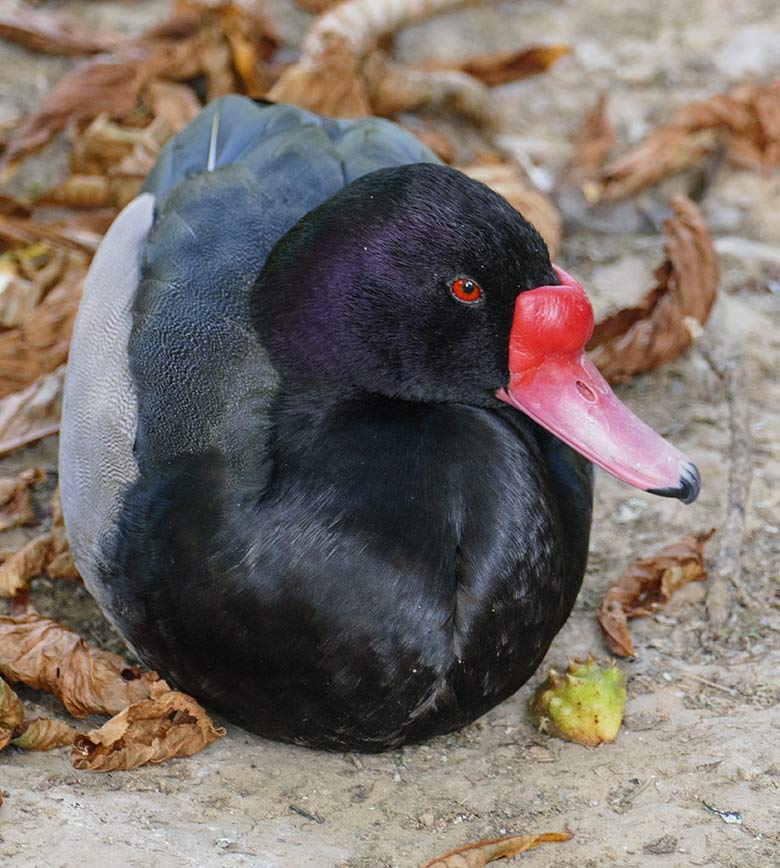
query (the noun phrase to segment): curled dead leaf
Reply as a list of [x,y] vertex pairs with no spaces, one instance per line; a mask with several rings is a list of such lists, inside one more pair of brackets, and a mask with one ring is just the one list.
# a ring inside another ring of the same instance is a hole
[[0,455],[7,453],[57,432],[59,424],[65,369],[62,365],[54,371],[41,377],[25,389],[0,398]]
[[588,200],[596,198],[597,194],[594,179],[598,176],[609,153],[615,145],[615,137],[614,130],[606,114],[606,96],[603,92],[597,99],[594,105],[584,116],[579,126],[575,137],[573,154],[564,172],[565,180],[578,186]]
[[11,744],[18,748],[33,751],[47,751],[54,748],[72,744],[74,738],[79,732],[63,721],[41,718],[35,718],[21,726],[18,734],[11,740]]
[[612,653],[622,656],[636,657],[627,628],[627,620],[650,614],[669,599],[676,590],[692,581],[704,581],[708,577],[704,565],[703,546],[716,531],[712,530],[689,535],[663,549],[655,555],[638,560],[627,569],[616,583],[609,588],[598,610],[598,620]]
[[0,328],[7,329],[19,326],[31,314],[47,293],[60,278],[66,263],[65,253],[40,242],[22,248],[8,251],[0,257]]
[[105,231],[115,215],[115,210],[107,214],[106,210],[87,215],[69,215],[63,219],[53,220],[42,220],[20,215],[0,213],[0,239],[10,246],[31,245],[43,242],[51,246],[90,255],[94,253]]
[[44,99],[37,111],[25,117],[11,136],[1,165],[6,177],[21,156],[45,144],[68,124],[78,124],[92,119],[103,113],[112,118],[124,118],[137,109],[144,89],[148,83],[163,78],[185,80],[203,72],[203,59],[210,44],[222,38],[216,27],[216,16],[209,4],[179,3],[179,13],[167,21],[147,31],[138,38],[121,43],[114,51],[99,55],[68,72]]
[[696,327],[706,323],[716,298],[718,278],[717,257],[701,213],[692,201],[682,196],[676,196],[670,202],[672,217],[664,223],[666,260],[655,270],[656,284],[635,306],[612,313],[597,323],[587,349],[593,361],[605,377],[612,382],[624,382],[636,374],[652,370],[676,358],[692,344]]
[[58,488],[52,497],[50,506],[51,516],[51,527],[49,531],[30,540],[20,549],[5,560],[0,566],[0,596],[14,598],[28,587],[29,580],[44,573],[49,579],[61,579],[78,582],[80,578],[71,554],[65,531]]
[[[375,56],[366,74],[365,59],[375,51],[380,38],[407,24],[461,6],[468,0],[401,0],[391,3],[380,0],[346,0],[318,17],[303,40],[299,61],[286,69],[267,95],[271,100],[290,103],[327,115],[351,118],[364,116],[372,113],[391,114],[398,105],[408,105],[411,97],[416,98],[413,86],[384,58]],[[457,84],[453,85],[454,75],[462,85],[464,78],[478,88],[480,83],[461,73],[448,72],[449,78],[434,80],[428,88],[437,94],[458,92]],[[390,89],[381,85],[381,69],[393,71],[405,88],[403,95],[393,95]],[[424,84],[425,72],[411,69],[408,74],[418,88]],[[381,94],[383,112],[372,106],[369,93],[372,89],[377,100]]]
[[231,3],[224,3],[218,7],[220,24],[229,46],[233,67],[242,86],[241,91],[250,97],[257,98],[264,96],[270,84],[265,64],[272,56],[278,46],[279,41],[270,22],[260,5],[254,4],[247,6]]
[[561,44],[534,46],[517,51],[486,53],[455,62],[441,61],[425,65],[425,69],[448,69],[463,72],[491,87],[507,83],[542,73],[547,70],[570,51],[569,46]]
[[296,0],[297,5],[309,12],[313,14],[320,14],[343,1],[341,0]]
[[[168,126],[164,119],[155,117],[149,125],[123,124],[110,118],[106,113],[101,113],[82,130],[72,127],[68,135],[73,145],[70,157],[71,170],[73,174],[100,174],[108,171],[123,159],[140,149],[150,150],[156,152],[172,133],[172,127]],[[162,99],[160,90],[150,86],[146,93],[150,105],[154,95],[158,100]]]
[[407,123],[403,126],[406,130],[414,135],[427,147],[431,150],[444,162],[448,164],[453,164],[455,157],[455,148],[453,143],[447,135],[441,131],[414,124]]
[[93,54],[108,51],[115,47],[121,39],[121,35],[114,33],[93,31],[76,22],[42,10],[35,10],[28,7],[21,9],[6,4],[0,12],[0,38],[16,43],[36,52],[58,55],[74,55]]
[[4,679],[0,678],[0,751],[4,748],[12,738],[14,733],[22,724],[24,716],[24,710],[21,702],[16,694]]
[[496,860],[509,858],[548,842],[563,842],[572,839],[570,832],[562,833],[544,833],[536,835],[509,836],[501,838],[486,840],[464,846],[443,854],[425,863],[419,868],[483,868]]
[[0,597],[14,597],[28,585],[30,579],[42,573],[51,553],[51,538],[49,534],[43,534],[29,541],[18,551],[0,565]]
[[88,209],[95,208],[110,208],[115,212],[119,210],[120,204],[126,197],[128,193],[124,179],[109,176],[105,174],[72,174],[63,181],[51,188],[39,201],[50,204],[72,208]]
[[38,305],[14,327],[0,333],[0,398],[27,386],[43,375],[51,372],[67,359],[71,333],[81,295],[81,291],[88,264],[86,257],[76,253],[68,253],[61,256],[59,266],[60,270],[54,279],[56,284],[44,297]]
[[639,144],[606,166],[601,177],[600,199],[613,200],[629,196],[673,174],[696,164],[723,142],[727,144],[729,158],[748,167],[766,169],[780,167],[780,82],[746,84],[706,100],[691,103],[678,110],[670,122],[655,129]]
[[66,534],[60,496],[59,487],[53,493],[50,503],[51,525],[50,533],[51,541],[51,549],[49,559],[45,566],[45,574],[52,579],[75,581],[80,581],[80,576],[73,560]]
[[152,689],[151,696],[124,709],[100,728],[74,738],[71,756],[72,765],[79,770],[105,771],[128,770],[144,764],[158,764],[170,758],[193,755],[225,734],[224,728],[216,728],[197,702],[185,694],[169,689],[165,682],[160,681]]
[[[165,122],[172,133],[178,132],[194,119],[201,110],[202,106],[191,88],[183,84],[169,81],[158,80],[150,83],[147,89],[146,98],[154,118]],[[164,143],[159,141],[158,148]]]
[[28,611],[20,616],[0,616],[0,675],[12,683],[20,681],[35,689],[45,690],[57,696],[73,716],[80,717],[93,713],[115,714],[132,703],[148,697],[152,686],[158,679],[155,672],[140,673],[115,654],[88,646],[81,637],[51,619]]
[[561,219],[557,209],[548,197],[532,184],[522,167],[510,160],[500,159],[496,162],[484,162],[458,167],[468,176],[487,185],[501,195],[536,228],[549,248],[551,257],[556,255],[561,239]]
[[491,97],[486,87],[477,79],[459,70],[453,69],[427,70],[404,66],[393,61],[384,52],[375,51],[366,58],[362,66],[364,92],[370,105],[369,111],[381,116],[392,117],[402,112],[412,111],[424,107],[449,110],[468,118],[480,125],[488,127],[494,124],[495,119]]
[[102,55],[66,74],[43,101],[38,110],[24,118],[12,135],[5,153],[3,164],[7,171],[11,163],[27,153],[44,145],[69,122],[78,122],[106,112],[113,116],[121,116],[129,113],[136,105],[142,88],[147,79],[144,69],[148,56],[146,51],[140,48],[136,51],[124,50],[119,54]]
[[21,472],[12,478],[0,478],[0,532],[16,527],[33,523],[35,519],[32,509],[31,496],[31,487],[45,476],[40,468],[33,468]]
[[302,59],[285,70],[267,95],[272,101],[289,103],[330,117],[357,118],[371,114],[371,108],[361,70],[363,59],[354,55],[346,41],[333,40],[320,50],[314,62],[308,64]]

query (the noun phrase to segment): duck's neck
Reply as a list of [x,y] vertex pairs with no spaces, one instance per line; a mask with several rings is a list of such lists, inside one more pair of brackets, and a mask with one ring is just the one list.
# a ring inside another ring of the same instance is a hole
[[452,488],[450,465],[438,450],[444,431],[441,422],[441,408],[358,393],[348,394],[318,390],[316,394],[285,394],[278,407],[273,444],[273,471],[270,498],[306,502],[325,524],[334,522],[359,534],[368,545],[399,552],[419,569],[441,571],[440,559],[455,549],[459,518],[447,501]]

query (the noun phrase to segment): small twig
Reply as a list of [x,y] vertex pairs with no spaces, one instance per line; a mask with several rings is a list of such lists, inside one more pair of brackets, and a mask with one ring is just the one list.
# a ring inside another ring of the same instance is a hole
[[711,688],[719,690],[733,696],[738,695],[738,692],[734,688],[730,688],[717,683],[685,670],[680,670],[683,677],[689,678],[707,686]]
[[719,531],[720,547],[715,574],[708,587],[707,606],[710,623],[717,631],[725,625],[733,609],[733,591],[737,594],[741,603],[746,606],[751,605],[750,597],[741,583],[741,556],[745,527],[746,504],[753,472],[749,405],[744,361],[740,353],[725,359],[719,358],[708,348],[701,343],[697,346],[702,356],[723,384],[729,410],[730,441],[726,512],[725,519]]
[[650,776],[646,782],[621,800],[619,804],[622,806],[627,806],[633,802],[638,796],[651,786],[652,783],[656,781],[656,776]]
[[306,809],[294,804],[290,804],[289,809],[293,812],[304,818],[319,824],[323,824],[325,821],[323,817],[316,813],[307,811]]
[[676,670],[682,677],[686,677],[706,685],[712,688],[720,690],[734,696],[740,695],[737,690],[720,684],[710,680],[690,671],[684,667],[676,656],[656,647],[656,652],[672,661],[675,666]]

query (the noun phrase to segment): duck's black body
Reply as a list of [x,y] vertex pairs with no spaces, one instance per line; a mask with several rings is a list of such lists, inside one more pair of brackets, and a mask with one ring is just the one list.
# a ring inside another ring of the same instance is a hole
[[[151,199],[140,206],[136,240],[114,242],[141,279],[126,277],[125,319],[114,329],[107,300],[86,306],[73,342],[63,427],[62,485],[67,527],[79,566],[101,605],[145,663],[249,729],[270,737],[329,748],[379,750],[456,729],[511,694],[532,674],[574,604],[586,564],[592,497],[590,463],[525,416],[491,397],[506,379],[506,350],[487,360],[485,395],[468,381],[477,364],[459,317],[477,315],[446,299],[435,323],[413,291],[400,286],[401,312],[387,306],[376,273],[406,265],[434,284],[442,261],[425,262],[428,241],[398,245],[397,202],[433,185],[444,215],[463,212],[456,172],[433,164],[396,170],[391,194],[384,173],[374,173],[341,193],[339,211],[327,204],[289,232],[303,216],[371,169],[436,159],[395,126],[373,121],[360,126],[325,121],[287,107],[261,107],[235,97],[222,102],[213,171],[205,172],[215,125],[212,108],[169,145],[145,189],[154,196],[153,226],[147,237],[143,222],[152,220]],[[538,257],[507,254],[512,277],[484,332],[506,342],[515,293],[553,278],[539,237],[491,193],[485,227],[506,219]],[[484,251],[464,228],[447,248],[453,274],[469,272],[509,245],[501,230],[482,227]],[[365,333],[345,285],[354,283],[382,309]],[[376,242],[351,251],[347,236],[358,229]],[[483,274],[483,285],[499,296],[501,279]],[[430,213],[421,215],[418,236],[432,231]],[[433,329],[433,349],[416,342]],[[97,259],[95,281],[110,266]]]

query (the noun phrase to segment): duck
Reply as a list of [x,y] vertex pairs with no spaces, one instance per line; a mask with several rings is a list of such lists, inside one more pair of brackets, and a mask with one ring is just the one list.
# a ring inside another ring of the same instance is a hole
[[293,106],[229,96],[216,100],[165,146],[139,194],[115,219],[93,259],[74,328],[63,399],[59,472],[64,522],[75,561],[90,593],[139,660],[234,723],[267,738],[326,750],[379,752],[462,728],[513,694],[531,677],[573,608],[586,569],[592,513],[594,463],[637,489],[690,503],[702,484],[695,465],[620,402],[583,350],[593,328],[593,310],[581,285],[552,260],[538,231],[498,193],[445,164],[411,134],[386,119],[328,119]]

